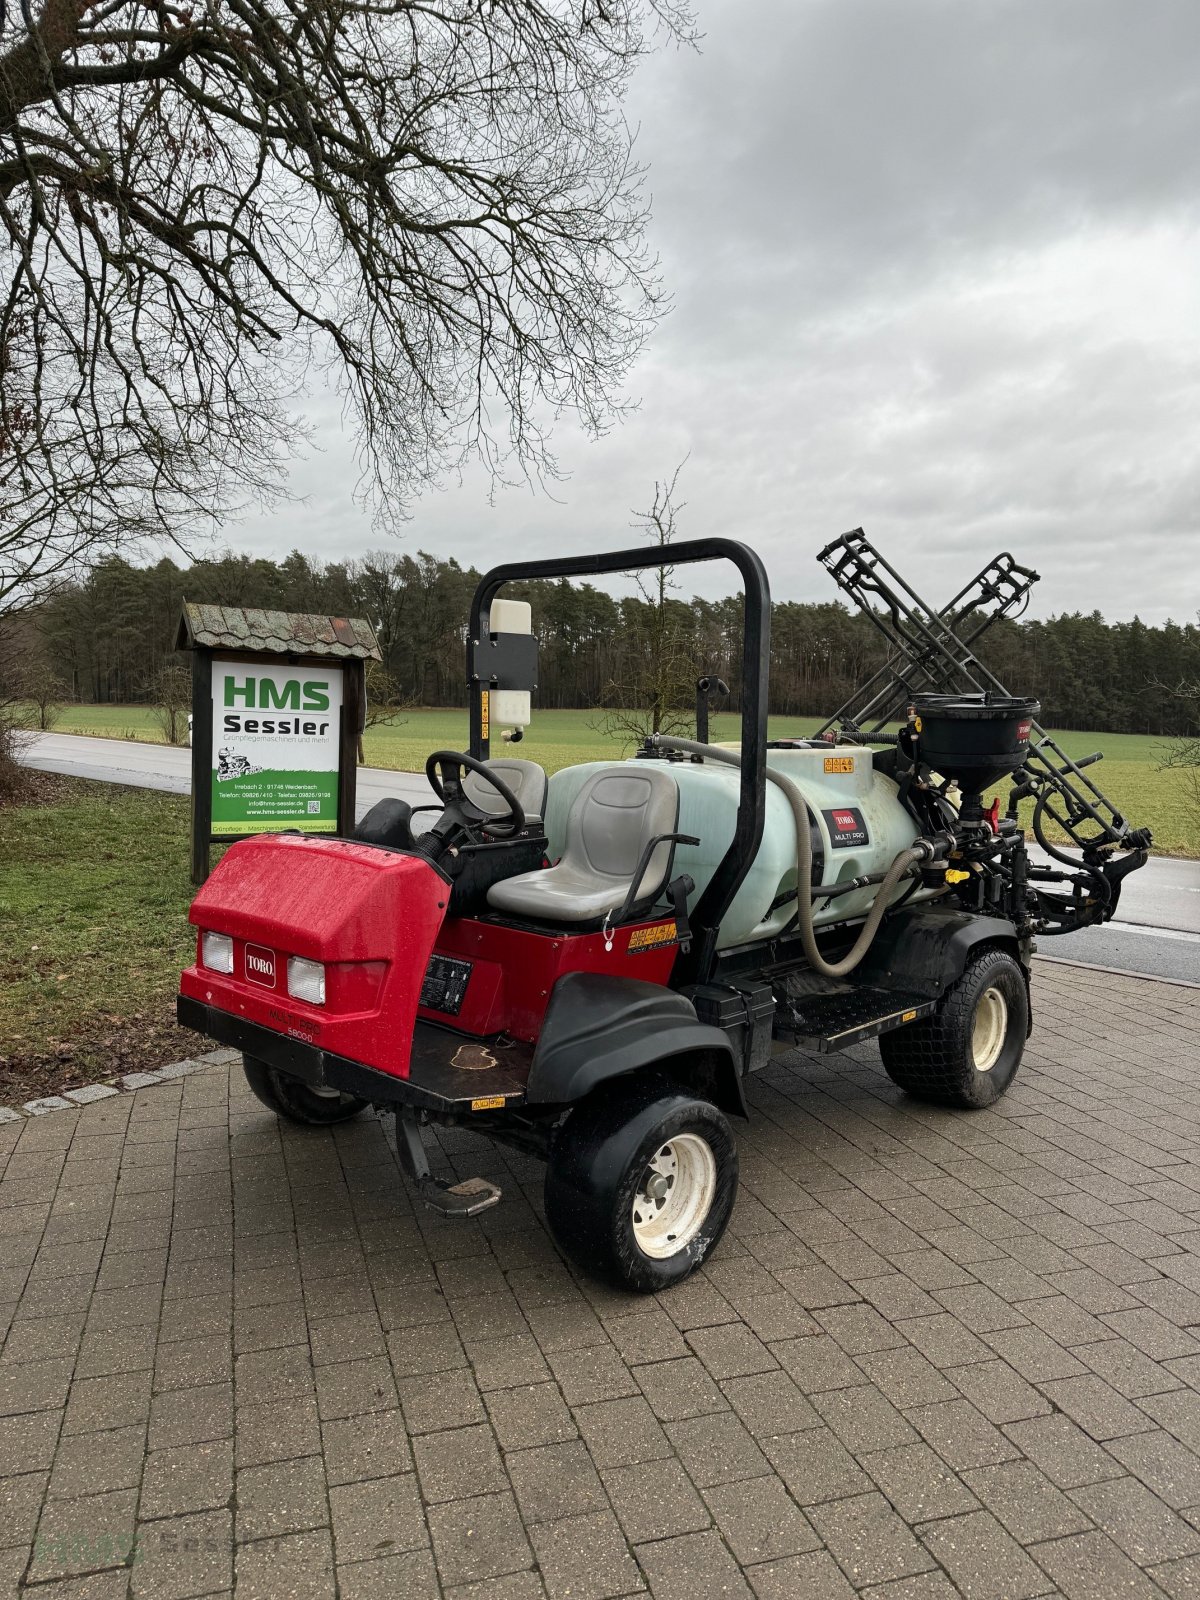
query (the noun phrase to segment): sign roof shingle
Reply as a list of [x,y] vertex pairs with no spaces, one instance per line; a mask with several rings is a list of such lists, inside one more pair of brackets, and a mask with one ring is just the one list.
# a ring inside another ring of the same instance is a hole
[[175,647],[183,649],[203,648],[355,659],[382,659],[373,629],[365,619],[309,614],[294,614],[271,610],[185,602]]

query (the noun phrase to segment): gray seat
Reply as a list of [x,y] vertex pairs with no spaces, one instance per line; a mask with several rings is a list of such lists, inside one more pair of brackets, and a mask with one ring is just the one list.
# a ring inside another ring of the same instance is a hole
[[[511,790],[520,804],[525,815],[527,826],[540,833],[544,820],[549,780],[543,768],[534,761],[515,758],[488,759],[486,764]],[[495,789],[476,773],[468,771],[464,774],[463,783],[464,792],[471,803],[489,815],[499,818],[507,814],[507,805]]]
[[[626,902],[643,856],[655,838],[676,831],[680,796],[674,777],[661,769],[647,765],[603,769],[586,780],[566,816],[564,852],[556,866],[510,878],[490,887],[487,903],[496,911],[557,923],[591,922],[617,912]],[[673,854],[673,843],[665,840],[653,849],[641,873],[635,899],[640,906],[650,904],[666,885]]]

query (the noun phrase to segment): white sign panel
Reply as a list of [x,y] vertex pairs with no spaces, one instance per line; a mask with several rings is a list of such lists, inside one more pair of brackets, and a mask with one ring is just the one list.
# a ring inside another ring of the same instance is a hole
[[213,659],[212,836],[288,830],[333,834],[337,827],[340,716],[343,698],[343,675],[341,666],[293,666],[274,661],[260,663],[218,658]]

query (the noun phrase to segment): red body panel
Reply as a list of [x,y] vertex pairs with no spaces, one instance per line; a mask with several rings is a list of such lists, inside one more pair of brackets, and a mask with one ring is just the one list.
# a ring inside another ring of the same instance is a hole
[[[601,932],[548,934],[467,918],[446,921],[437,939],[436,952],[472,962],[472,972],[461,1011],[451,1020],[423,1007],[420,1014],[429,1020],[448,1021],[467,1032],[490,1035],[504,1030],[514,1038],[533,1043],[536,1039],[555,983],[566,972],[602,973],[660,984],[668,982],[678,949],[673,940],[631,951],[630,942],[644,936],[647,925],[618,927],[612,934],[612,949],[607,951],[605,936]],[[661,921],[649,927],[666,927]]]
[[[473,1035],[507,1034],[526,1043],[536,1041],[554,984],[566,972],[606,973],[665,985],[678,952],[670,919],[602,933],[546,933],[469,918],[445,919],[450,887],[425,860],[344,840],[267,834],[233,845],[194,901],[189,918],[197,928],[227,935],[234,940],[233,973],[224,975],[202,965],[199,935],[197,962],[182,974],[181,991],[193,999],[396,1077],[408,1077],[414,1024],[418,1015]],[[457,1015],[418,1007],[431,954],[467,961],[472,967]],[[287,963],[291,955],[324,964],[327,1003],[311,1005],[288,995]]]
[[[448,903],[449,887],[439,873],[423,860],[341,840],[265,834],[233,845],[193,903],[189,920],[198,927],[234,937],[234,972],[228,976],[196,964],[182,974],[181,989],[186,995],[321,1048],[399,1076],[406,1076],[421,984]],[[286,959],[293,954],[326,964],[326,1005],[311,1005],[288,996]],[[265,967],[267,955],[274,955],[274,982]]]

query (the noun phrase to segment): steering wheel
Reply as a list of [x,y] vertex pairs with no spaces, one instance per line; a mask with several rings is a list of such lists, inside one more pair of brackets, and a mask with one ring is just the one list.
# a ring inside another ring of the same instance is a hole
[[[433,830],[444,835],[451,830],[443,824],[458,825],[471,835],[482,826],[492,838],[503,840],[514,838],[525,828],[526,819],[518,798],[496,772],[485,763],[465,753],[441,750],[429,755],[425,769],[428,783],[445,808],[444,816]],[[472,802],[464,791],[462,779],[464,771],[474,772],[485,780],[507,805],[507,813],[493,816]]]

